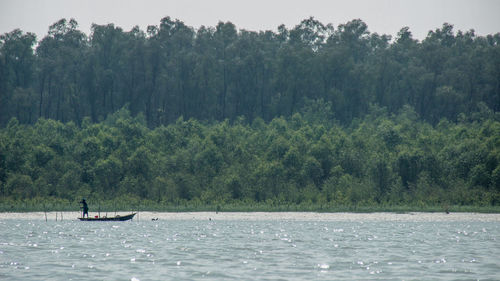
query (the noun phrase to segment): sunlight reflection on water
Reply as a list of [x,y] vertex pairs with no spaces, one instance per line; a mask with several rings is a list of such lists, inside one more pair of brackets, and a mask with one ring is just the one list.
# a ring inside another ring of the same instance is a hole
[[498,242],[500,226],[498,222],[462,221],[431,222],[427,221],[365,221],[235,220],[173,220],[89,223],[71,220],[64,221],[24,220],[2,219],[0,223],[0,280],[44,280],[48,279],[65,280],[181,280],[206,279],[210,280],[231,279],[248,280],[271,279],[298,280],[311,279],[318,280],[345,279],[368,280],[379,279],[384,280],[419,279],[430,280],[481,279],[498,279],[500,246]]

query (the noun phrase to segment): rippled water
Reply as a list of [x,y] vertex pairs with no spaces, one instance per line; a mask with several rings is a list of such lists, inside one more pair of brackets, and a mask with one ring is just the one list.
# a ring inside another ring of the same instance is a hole
[[231,279],[246,280],[374,280],[500,280],[500,226],[498,222],[454,221],[449,222],[351,221],[292,221],[262,220],[254,221],[232,220],[173,220],[114,222],[98,222],[27,220],[2,219],[0,223],[0,280],[196,280],[200,279],[219,280]]

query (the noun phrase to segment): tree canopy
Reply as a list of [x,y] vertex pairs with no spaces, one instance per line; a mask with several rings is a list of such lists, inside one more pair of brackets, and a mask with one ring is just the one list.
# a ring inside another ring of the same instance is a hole
[[371,32],[362,20],[352,20],[335,28],[309,17],[291,29],[279,25],[277,32],[238,30],[231,22],[219,22],[216,27],[191,28],[180,21],[166,17],[145,32],[136,27],[127,32],[114,25],[93,25],[91,35],[81,32],[76,21],[63,19],[50,26],[48,34],[38,42],[33,34],[15,30],[0,36],[0,200],[19,200],[41,198],[58,198],[71,201],[81,197],[111,199],[122,196],[166,204],[212,204],[261,202],[273,204],[373,205],[442,204],[497,206],[500,202],[500,35],[477,36],[473,31],[455,32],[452,25],[445,23],[421,41],[413,39],[409,28],[403,26],[396,38]]
[[38,42],[33,34],[15,30],[0,36],[0,124],[5,126],[13,116],[25,124],[33,124],[41,117],[65,122],[72,121],[80,125],[84,117],[89,116],[94,124],[103,120],[106,116],[127,105],[133,115],[143,112],[149,128],[173,123],[179,118],[213,121],[234,120],[242,116],[249,121],[258,117],[268,122],[277,117],[289,117],[298,112],[311,100],[322,100],[331,104],[330,120],[346,125],[356,118],[363,118],[369,106],[374,104],[388,109],[390,113],[396,113],[407,105],[413,107],[420,118],[434,125],[444,118],[451,121],[457,121],[461,113],[468,115],[485,106],[496,113],[500,110],[500,33],[484,37],[476,35],[473,30],[455,32],[452,25],[445,23],[420,42],[414,39],[408,27],[403,27],[395,38],[370,32],[366,24],[358,18],[334,28],[331,24],[325,25],[313,18],[305,19],[292,29],[280,25],[277,32],[239,30],[230,22],[219,22],[216,27],[201,27],[196,30],[180,21],[165,17],[156,25],[149,26],[145,32],[136,27],[127,32],[114,25],[93,25],[91,34],[87,35],[80,31],[76,21],[62,19],[49,27],[48,34]]
[[40,119],[33,125],[23,125],[13,118],[0,133],[0,198],[16,200],[53,197],[71,201],[81,197],[108,200],[125,195],[171,206],[196,201],[200,204],[220,204],[236,202],[269,202],[275,204],[374,205],[394,205],[416,204],[429,205],[451,204],[462,205],[498,205],[500,201],[500,122],[490,119],[465,120],[456,124],[444,120],[434,127],[425,122],[418,121],[414,110],[407,106],[398,115],[391,115],[384,109],[372,107],[369,114],[347,128],[313,121],[316,117],[309,112],[295,113],[290,119],[276,118],[268,123],[257,117],[251,124],[242,119],[231,124],[228,120],[207,125],[194,119],[185,120],[180,118],[171,124],[150,129],[143,114],[133,118],[128,109],[121,109],[96,125],[87,117],[80,127],[71,122],[65,123],[50,119]]

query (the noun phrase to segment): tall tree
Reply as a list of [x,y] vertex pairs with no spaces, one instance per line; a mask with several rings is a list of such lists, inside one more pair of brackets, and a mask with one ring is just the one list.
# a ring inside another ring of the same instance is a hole
[[69,22],[63,19],[50,26],[48,35],[42,39],[36,50],[39,64],[37,76],[38,80],[39,106],[39,117],[52,118],[65,121],[70,120],[74,120],[78,122],[86,115],[84,104],[84,93],[83,82],[85,58],[87,55],[87,46],[86,35],[77,29],[78,24],[73,18]]
[[34,110],[33,83],[35,63],[35,56],[33,51],[33,47],[36,42],[36,36],[32,33],[23,33],[20,29],[16,29],[11,32],[0,36],[0,123],[4,123],[11,117],[15,117],[24,122],[32,122],[35,116],[32,116]]

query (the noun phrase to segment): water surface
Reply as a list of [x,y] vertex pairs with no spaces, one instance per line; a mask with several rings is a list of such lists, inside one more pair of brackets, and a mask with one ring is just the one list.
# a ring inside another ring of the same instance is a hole
[[453,220],[449,221],[391,220],[284,220],[271,217],[258,219],[214,219],[162,219],[154,221],[144,219],[126,222],[83,222],[72,220],[61,221],[36,219],[0,219],[0,280],[232,280],[375,280],[500,280],[500,225],[497,221]]

